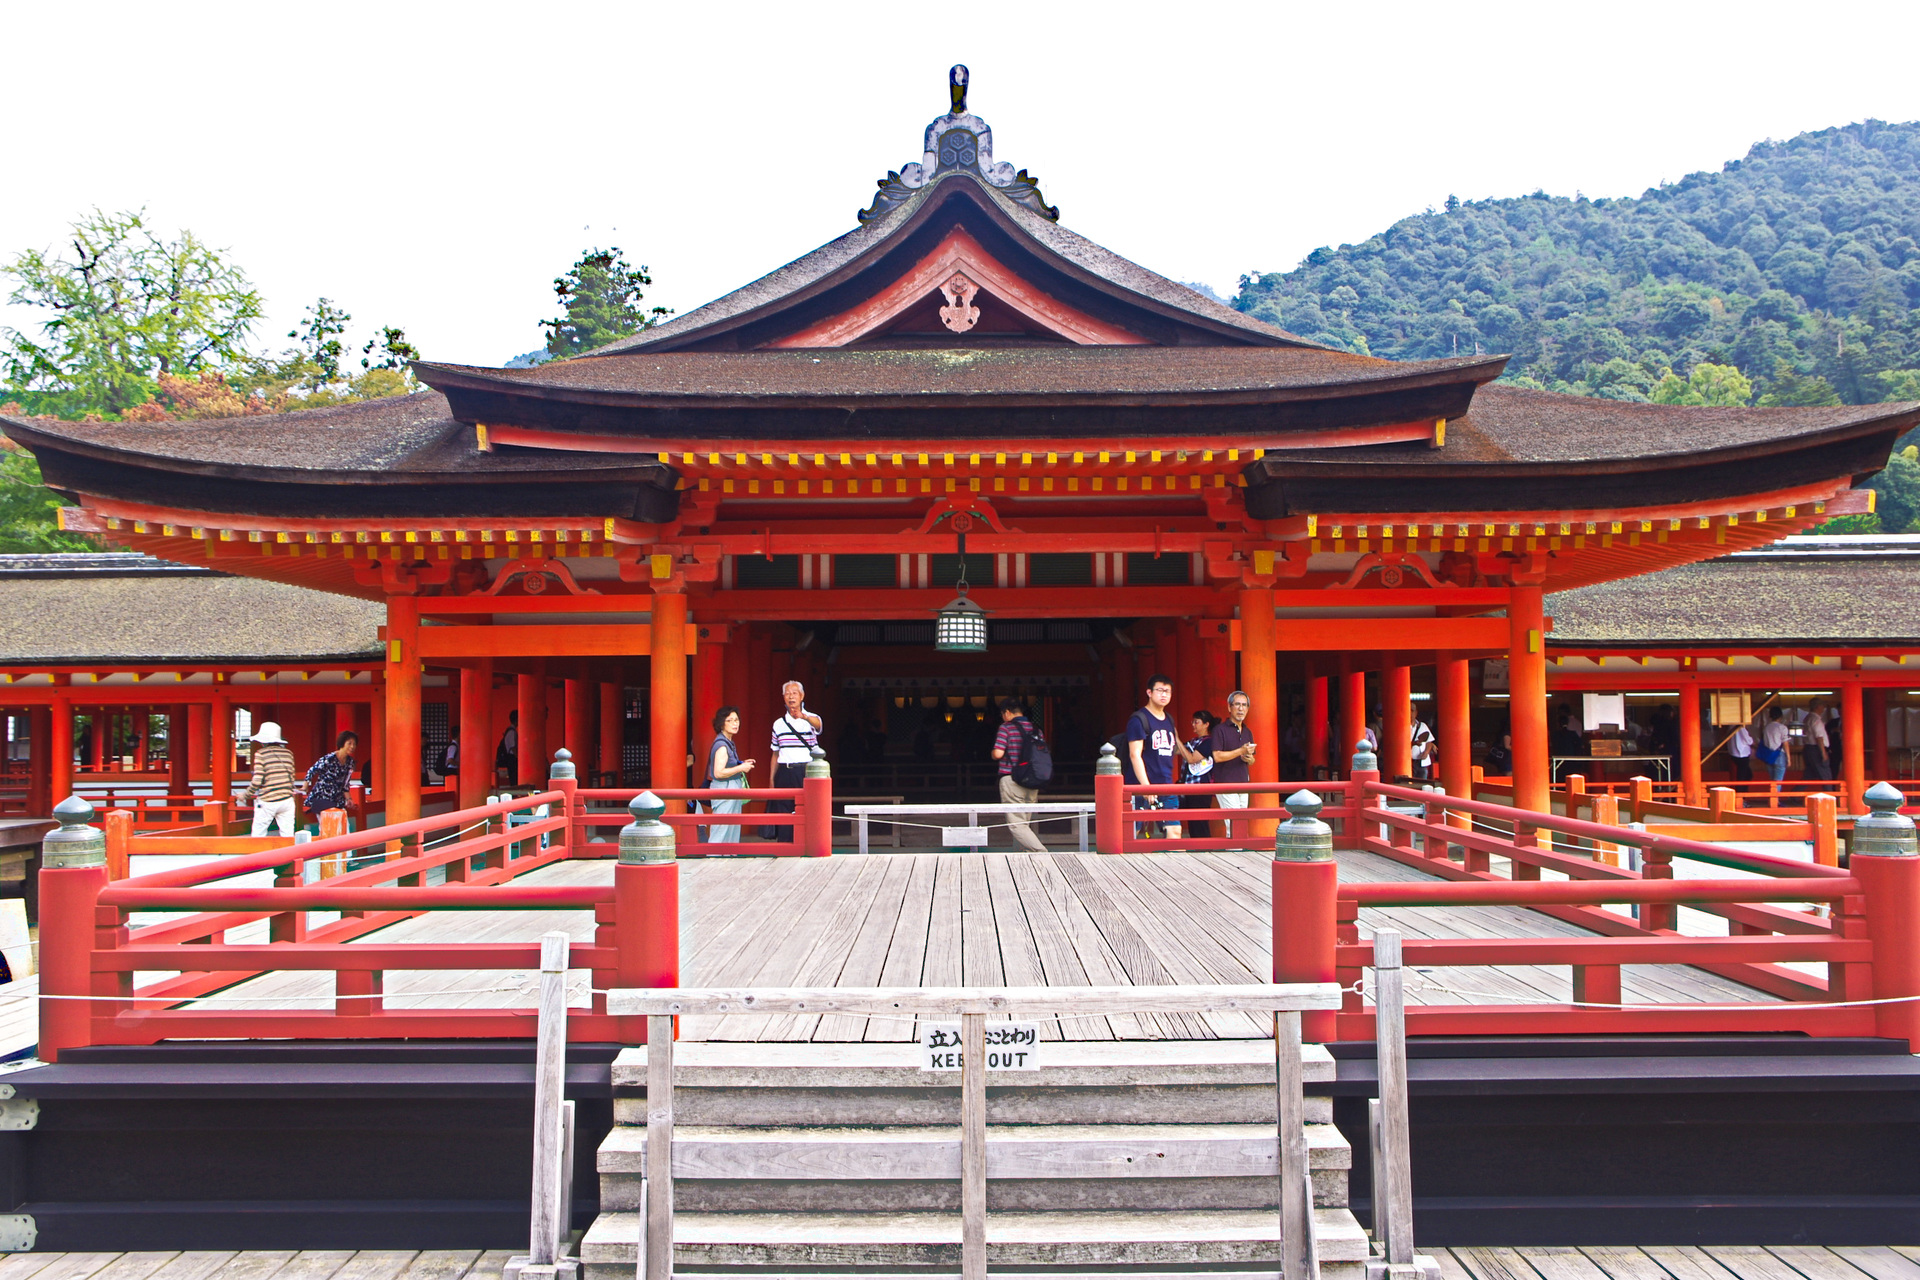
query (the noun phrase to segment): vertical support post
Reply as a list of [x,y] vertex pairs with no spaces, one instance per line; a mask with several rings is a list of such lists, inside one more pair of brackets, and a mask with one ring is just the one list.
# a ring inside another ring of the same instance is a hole
[[1549,745],[1542,587],[1536,584],[1517,584],[1511,588],[1508,612],[1510,627],[1510,710],[1512,733],[1514,807],[1539,812],[1550,812]]
[[1330,678],[1322,674],[1310,674],[1306,682],[1307,762],[1310,780],[1321,778],[1323,770],[1330,772],[1329,737],[1331,728],[1329,723],[1330,707]]
[[1100,854],[1117,854],[1124,852],[1124,841],[1128,826],[1126,811],[1125,781],[1117,754],[1110,743],[1103,743],[1095,767],[1094,785],[1095,801],[1095,849]]
[[1339,740],[1335,748],[1342,753],[1350,750],[1366,736],[1368,726],[1366,711],[1366,678],[1364,670],[1349,670],[1342,675],[1339,715]]
[[1821,866],[1839,867],[1837,829],[1837,806],[1835,796],[1823,793],[1815,793],[1806,796],[1805,811],[1810,830],[1813,860]]
[[831,770],[824,751],[815,745],[804,774],[798,817],[803,825],[798,835],[803,855],[827,857],[832,853],[833,790]]
[[647,1036],[648,1083],[644,1243],[644,1280],[672,1280],[674,1209],[672,1169],[672,1147],[674,1131],[673,1068],[673,1019],[669,1016],[649,1016]]
[[566,825],[549,838],[549,848],[559,847],[561,857],[572,857],[587,840],[587,829],[583,822],[584,806],[577,796],[577,778],[571,752],[563,747],[556,751],[549,772],[547,790],[561,792],[558,815],[566,819]]
[[[679,882],[674,830],[659,820],[665,812],[665,804],[650,791],[638,794],[627,806],[632,821],[620,831],[618,862],[615,869],[615,947],[617,955],[614,985],[620,988],[668,988],[680,986],[679,923]],[[619,1034],[623,1043],[642,1043],[642,1031],[636,1019],[623,1020]]]
[[1680,803],[1697,807],[1703,803],[1704,789],[1702,766],[1701,687],[1698,679],[1684,679],[1679,682],[1679,729],[1678,742],[1680,789]]
[[1410,1165],[1405,1016],[1401,934],[1395,929],[1378,929],[1373,937],[1376,988],[1375,1003],[1377,1071],[1380,1094],[1382,1167],[1374,1167],[1372,1198],[1375,1234],[1383,1242],[1390,1267],[1413,1264],[1412,1197]]
[[[233,794],[232,782],[234,715],[230,697],[222,690],[213,695],[209,710],[209,745],[211,801],[219,805],[222,824],[230,814]],[[223,826],[213,834],[225,834]]]
[[92,994],[91,955],[94,950],[98,894],[108,881],[105,833],[89,824],[95,815],[92,806],[78,796],[69,796],[54,808],[52,816],[62,824],[43,839],[38,888],[40,941],[39,1022],[37,1056],[45,1062],[57,1062],[63,1049],[89,1044],[92,1009],[85,997]]
[[1842,747],[1841,772],[1849,813],[1865,810],[1861,799],[1866,791],[1866,728],[1862,688],[1858,681],[1846,681],[1840,685]]
[[1652,784],[1651,778],[1643,775],[1637,775],[1629,779],[1630,797],[1630,819],[1635,822],[1644,822],[1648,819],[1647,808],[1653,801]]
[[[1249,770],[1252,783],[1275,783],[1280,780],[1281,746],[1275,649],[1274,595],[1271,589],[1242,589],[1239,594],[1242,639],[1241,658],[1241,688],[1249,695],[1250,707],[1246,724],[1250,739],[1258,746]],[[1254,839],[1266,838],[1275,828],[1271,819],[1254,819],[1248,826]],[[1256,807],[1264,803],[1264,795],[1256,791],[1250,799]],[[1175,725],[1183,723],[1176,715]]]
[[1379,755],[1385,776],[1397,781],[1412,776],[1411,745],[1411,668],[1403,663],[1386,666],[1382,671],[1381,694],[1383,713]]
[[[1864,691],[1864,740],[1867,752],[1866,767],[1874,776],[1884,778],[1892,773],[1888,747],[1888,690],[1884,688],[1869,688]],[[1864,801],[1858,801],[1861,809],[1865,809]]]
[[[319,815],[318,826],[320,839],[325,840],[347,834],[349,829],[348,813],[342,809],[328,809]],[[328,878],[343,873],[347,868],[347,855],[343,852],[325,856],[320,861],[320,878]]]
[[548,755],[546,747],[547,695],[544,661],[537,661],[535,672],[519,674],[516,681],[516,777],[512,780],[516,785],[538,787],[544,779]]
[[599,687],[598,745],[597,772],[611,777],[611,786],[622,786],[625,710],[623,686],[617,682],[603,682]]
[[420,818],[421,730],[421,664],[418,646],[418,602],[414,596],[396,595],[387,598],[387,635],[384,677],[387,699],[384,741],[386,750],[385,821],[391,825]]
[[211,706],[207,703],[195,703],[188,707],[187,745],[189,760],[190,777],[211,777]]
[[492,719],[493,662],[490,658],[460,669],[458,808],[465,809],[483,806],[492,785],[494,776],[495,744]]
[[36,816],[51,813],[54,794],[51,783],[52,753],[50,747],[52,716],[49,707],[42,706],[29,709],[28,720],[30,741],[28,814]]
[[1737,794],[1731,787],[1715,787],[1708,790],[1707,801],[1710,824],[1721,825],[1737,818],[1738,811]]
[[987,1155],[986,1132],[987,1115],[985,1086],[986,1056],[983,1013],[962,1013],[961,1147],[962,1237],[962,1280],[987,1280],[986,1229]]
[[1909,1042],[1910,1051],[1920,1047],[1920,998],[1920,970],[1920,857],[1913,820],[1898,812],[1904,801],[1901,792],[1883,781],[1868,789],[1864,798],[1871,812],[1855,821],[1848,866],[1862,885],[1867,929],[1873,944],[1872,997],[1897,1002],[1874,1005],[1877,1035]]
[[1302,1059],[1303,1015],[1296,1011],[1277,1011],[1274,1016],[1277,1134],[1279,1173],[1278,1193],[1283,1280],[1318,1280],[1317,1259],[1313,1241],[1312,1196],[1308,1152],[1304,1128],[1304,1067]]
[[[1596,795],[1593,799],[1593,822],[1606,825],[1618,825],[1618,799],[1611,795]],[[1619,845],[1606,841],[1594,841],[1594,855],[1596,860],[1615,866],[1620,866]]]
[[[1337,931],[1337,867],[1332,854],[1332,829],[1318,816],[1324,806],[1317,795],[1304,789],[1287,798],[1285,805],[1292,817],[1276,830],[1271,876],[1273,912],[1273,982],[1278,983],[1335,982]],[[1333,1011],[1316,1011],[1302,1015],[1301,1031],[1310,1042],[1325,1043],[1337,1039],[1337,1014]]]
[[[715,636],[725,633],[721,627],[700,626],[697,630],[698,643],[692,662],[693,675],[691,737],[695,743],[710,743],[713,731],[711,727],[713,717],[726,700],[725,671],[727,644]],[[689,781],[692,786],[704,786],[705,766],[697,766]]]
[[1224,708],[1224,700],[1217,703],[1210,698],[1206,675],[1206,665],[1199,633],[1192,620],[1176,620],[1170,628],[1177,638],[1178,669],[1170,673],[1176,681],[1174,703],[1168,710],[1174,717],[1183,739],[1193,711],[1213,706]]
[[575,762],[584,762],[592,758],[592,716],[595,708],[588,695],[589,683],[581,679],[569,678],[564,681],[564,696],[563,745]]
[[130,875],[130,844],[133,833],[134,822],[132,810],[117,807],[109,809],[101,816],[105,842],[107,875],[109,881],[125,879]]
[[186,704],[172,704],[167,707],[168,796],[176,798],[183,798],[191,794],[191,781],[189,747],[189,713]]
[[650,785],[655,788],[684,788],[687,784],[686,758],[688,751],[686,643],[687,599],[683,593],[663,589],[667,584],[655,583],[652,599],[651,632]]
[[[70,697],[57,692],[52,701],[49,739],[50,753],[50,788],[52,797],[63,798],[73,795],[74,777],[74,713]],[[56,680],[65,680],[65,675],[59,675]]]
[[[1441,783],[1447,794],[1456,798],[1471,798],[1471,709],[1469,659],[1453,653],[1441,653],[1437,660],[1438,725],[1437,730]],[[1456,820],[1465,819],[1466,815],[1456,815]]]
[[542,935],[535,1080],[530,1261],[535,1266],[551,1266],[560,1256],[569,1225],[560,1202],[564,1139],[562,1111],[565,1084],[567,1017],[565,988],[571,941],[567,932],[555,931]]
[[[1670,903],[1647,903],[1640,906],[1639,916],[1642,927],[1650,931],[1673,931],[1677,929],[1677,905]],[[1672,880],[1673,876],[1670,852],[1653,847],[1646,847],[1642,850],[1640,868],[1643,880]],[[1644,822],[1634,824],[1644,828]]]

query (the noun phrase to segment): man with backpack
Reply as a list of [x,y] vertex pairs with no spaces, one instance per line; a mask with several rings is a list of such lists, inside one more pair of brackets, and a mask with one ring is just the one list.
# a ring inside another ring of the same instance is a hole
[[[998,763],[999,789],[1002,802],[1011,805],[1037,803],[1040,787],[1051,780],[1052,766],[1051,753],[1043,736],[1024,713],[1024,709],[1016,699],[1008,698],[1000,703],[1001,721],[990,756]],[[1007,824],[1015,841],[1026,850],[1045,853],[1045,847],[1031,829],[1029,813],[1015,810],[1007,813]]]

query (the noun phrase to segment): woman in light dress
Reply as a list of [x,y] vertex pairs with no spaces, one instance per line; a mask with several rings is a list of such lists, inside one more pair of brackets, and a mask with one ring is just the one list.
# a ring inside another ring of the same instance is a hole
[[[752,759],[742,760],[733,742],[741,727],[741,718],[737,706],[724,706],[716,712],[712,724],[715,734],[707,755],[707,787],[717,789],[747,789],[748,775],[758,762]],[[741,837],[740,825],[709,826],[708,843],[738,843]],[[714,814],[740,814],[746,801],[742,798],[712,801],[711,809]]]

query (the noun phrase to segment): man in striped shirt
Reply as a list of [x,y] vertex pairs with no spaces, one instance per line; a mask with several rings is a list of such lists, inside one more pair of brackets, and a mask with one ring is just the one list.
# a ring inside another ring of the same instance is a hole
[[[773,723],[771,743],[775,761],[771,784],[775,788],[798,788],[802,786],[812,749],[819,743],[823,719],[805,708],[804,687],[799,681],[789,681],[782,688],[784,711]],[[796,838],[792,825],[770,828],[774,841],[791,842]],[[778,800],[767,803],[768,813],[792,813],[796,809],[792,800]],[[763,836],[770,829],[762,828]]]
[[292,751],[286,742],[277,723],[269,721],[262,723],[252,737],[251,763],[252,773],[248,794],[254,804],[252,830],[253,837],[267,836],[270,827],[277,823],[281,835],[290,839],[294,834],[296,765]]

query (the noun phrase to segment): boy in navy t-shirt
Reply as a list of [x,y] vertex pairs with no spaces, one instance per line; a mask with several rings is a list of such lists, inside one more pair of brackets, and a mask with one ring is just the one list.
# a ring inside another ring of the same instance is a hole
[[[1146,705],[1134,713],[1127,725],[1129,772],[1137,785],[1159,785],[1174,782],[1174,756],[1182,747],[1174,720],[1166,713],[1172,697],[1171,681],[1163,675],[1154,675],[1146,689]],[[1135,796],[1135,808],[1157,807],[1151,801],[1161,798],[1169,807],[1178,808],[1178,797]],[[1181,831],[1177,823],[1169,823],[1166,829],[1167,838],[1178,839]]]

